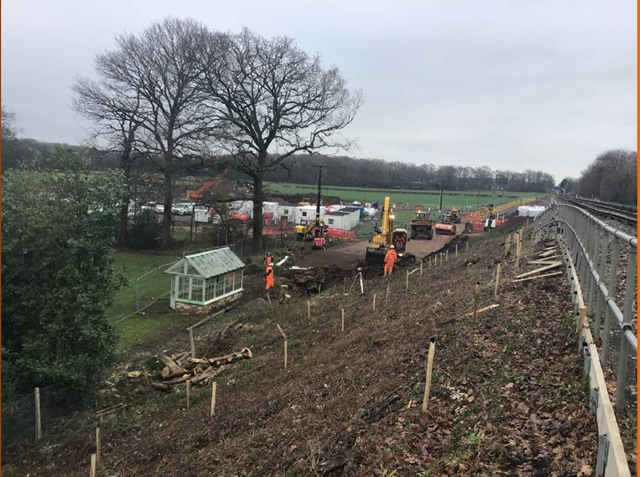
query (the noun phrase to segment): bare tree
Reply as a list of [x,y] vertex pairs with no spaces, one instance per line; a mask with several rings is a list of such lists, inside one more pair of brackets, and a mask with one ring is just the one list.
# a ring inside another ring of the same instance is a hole
[[201,75],[200,65],[197,59],[200,46],[205,37],[206,28],[194,20],[169,18],[155,23],[138,35],[124,34],[116,38],[118,49],[97,56],[97,73],[127,97],[140,97],[140,126],[134,142],[134,148],[145,155],[146,159],[163,174],[164,186],[163,247],[168,247],[170,240],[174,179],[187,165],[201,159],[206,149],[206,140],[210,138],[215,121],[204,101],[204,94],[195,82]]
[[14,155],[16,151],[18,142],[17,135],[20,131],[16,124],[16,116],[14,112],[7,109],[3,102],[1,108],[1,134],[2,152],[3,156],[7,158],[6,165],[4,160],[2,166],[3,171],[11,162],[11,166],[16,166],[15,161],[9,161],[9,156]]
[[253,251],[258,252],[262,245],[263,214],[262,213],[264,174],[282,167],[285,159],[297,153],[324,150],[348,150],[355,142],[337,135],[351,123],[363,101],[362,91],[349,92],[346,81],[336,67],[324,69],[319,55],[310,56],[296,45],[293,39],[285,37],[266,39],[244,28],[239,34],[208,33],[201,59],[202,77],[201,86],[212,112],[212,121],[221,128],[216,136],[232,156],[236,168],[253,179]]
[[[117,86],[104,80],[99,83],[85,78],[77,78],[71,88],[75,95],[73,99],[73,108],[82,116],[94,123],[89,140],[97,142],[103,139],[107,146],[100,148],[106,152],[115,152],[119,154],[119,166],[123,172],[126,184],[126,194],[120,208],[117,241],[122,245],[126,245],[129,208],[134,178],[132,175],[134,162],[141,156],[134,151],[136,134],[141,124],[141,99],[140,94],[133,90],[121,91]],[[126,95],[131,92],[131,96]]]

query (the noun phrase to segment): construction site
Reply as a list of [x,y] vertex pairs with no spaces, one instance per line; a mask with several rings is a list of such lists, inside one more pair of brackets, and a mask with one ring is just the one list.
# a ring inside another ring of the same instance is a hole
[[167,333],[122,359],[100,392],[96,409],[48,427],[37,447],[18,441],[20,461],[5,461],[10,475],[85,475],[93,458],[101,475],[541,475],[630,475],[636,471],[635,408],[637,400],[635,350],[625,340],[629,333],[635,340],[636,322],[635,295],[621,282],[612,291],[624,296],[616,313],[606,310],[587,274],[595,253],[610,280],[612,267],[635,269],[635,238],[629,238],[629,252],[620,263],[607,249],[566,232],[586,230],[563,210],[583,214],[581,210],[548,197],[530,203],[528,209],[541,208],[530,218],[525,207],[513,203],[494,211],[465,213],[454,232],[400,241],[398,265],[386,278],[377,248],[388,249],[395,239],[413,235],[393,225],[394,212],[386,198],[374,235],[304,252],[295,262],[278,259],[288,252],[278,251],[274,288],[265,293],[263,273],[245,273],[241,299],[209,315],[189,318],[187,331]]

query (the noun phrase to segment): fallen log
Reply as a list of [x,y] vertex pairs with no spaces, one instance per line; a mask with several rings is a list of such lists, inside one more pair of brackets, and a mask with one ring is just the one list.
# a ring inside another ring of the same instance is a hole
[[165,383],[150,382],[151,386],[154,389],[165,392],[170,392],[172,388],[173,387]]
[[[160,363],[169,369],[169,373],[168,374],[185,373],[187,370],[182,367],[177,365],[175,361],[169,357],[163,354],[158,354],[157,358]],[[163,372],[164,374],[164,369]]]
[[[499,306],[499,304],[493,304],[486,307],[480,309],[476,311],[476,314],[479,313],[495,308]],[[471,312],[467,314],[463,316],[465,317],[469,317],[473,315],[473,312]]]
[[199,375],[191,380],[191,384],[198,384],[207,381],[216,376],[226,369],[226,365],[218,368],[211,367],[209,368]]

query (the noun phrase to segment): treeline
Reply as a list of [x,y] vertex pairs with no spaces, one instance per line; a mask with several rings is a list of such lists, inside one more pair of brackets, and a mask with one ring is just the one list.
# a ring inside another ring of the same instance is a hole
[[[351,187],[419,189],[439,189],[443,182],[445,190],[466,190],[477,189],[486,190],[496,186],[506,191],[529,192],[549,192],[554,184],[554,179],[550,174],[540,171],[527,170],[520,172],[505,170],[493,170],[488,167],[438,166],[431,164],[418,165],[399,161],[386,161],[378,159],[360,159],[344,156],[307,155],[294,155],[283,162],[284,168],[266,173],[265,179],[274,182],[289,182],[305,184],[317,184],[317,169],[312,166],[319,165],[328,166],[323,175],[323,183],[327,185]],[[17,139],[6,152],[3,145],[2,169],[17,167],[20,161],[30,160],[38,153],[45,153],[56,144],[42,142],[32,139]],[[111,151],[96,155],[92,166],[96,171],[119,167],[119,156]],[[205,179],[218,174],[217,170],[198,167],[199,161],[194,158],[190,168],[188,160],[182,164],[185,174],[201,176]],[[139,173],[154,172],[154,167],[147,161],[137,161],[133,167]],[[239,180],[251,179],[240,171],[230,171],[229,178]],[[224,157],[218,162],[225,162]]]
[[343,156],[299,155],[284,162],[286,168],[267,174],[267,180],[278,182],[290,181],[294,183],[313,184],[317,183],[317,170],[313,165],[324,165],[328,166],[323,175],[323,184],[341,186],[378,188],[429,189],[439,189],[443,183],[446,190],[490,189],[496,187],[509,191],[536,192],[549,192],[555,184],[553,176],[541,171],[526,170],[521,173],[507,170],[493,170],[486,166],[479,167],[453,166],[455,165],[437,166],[430,164],[419,165],[397,161],[386,161],[378,159],[359,159]]
[[565,178],[560,184],[567,192],[588,198],[595,198],[605,201],[637,205],[637,152],[623,149],[608,150],[601,154],[583,171],[578,179],[572,178]]

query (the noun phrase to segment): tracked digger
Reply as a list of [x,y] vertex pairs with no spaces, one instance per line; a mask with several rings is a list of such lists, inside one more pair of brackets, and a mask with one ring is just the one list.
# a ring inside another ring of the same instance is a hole
[[398,265],[409,262],[415,262],[415,255],[406,252],[407,243],[410,239],[406,229],[402,228],[394,228],[394,215],[390,208],[390,197],[385,197],[384,207],[380,223],[376,228],[376,230],[371,240],[371,244],[366,250],[366,262],[370,264],[383,263],[387,251],[394,245],[398,256]]

